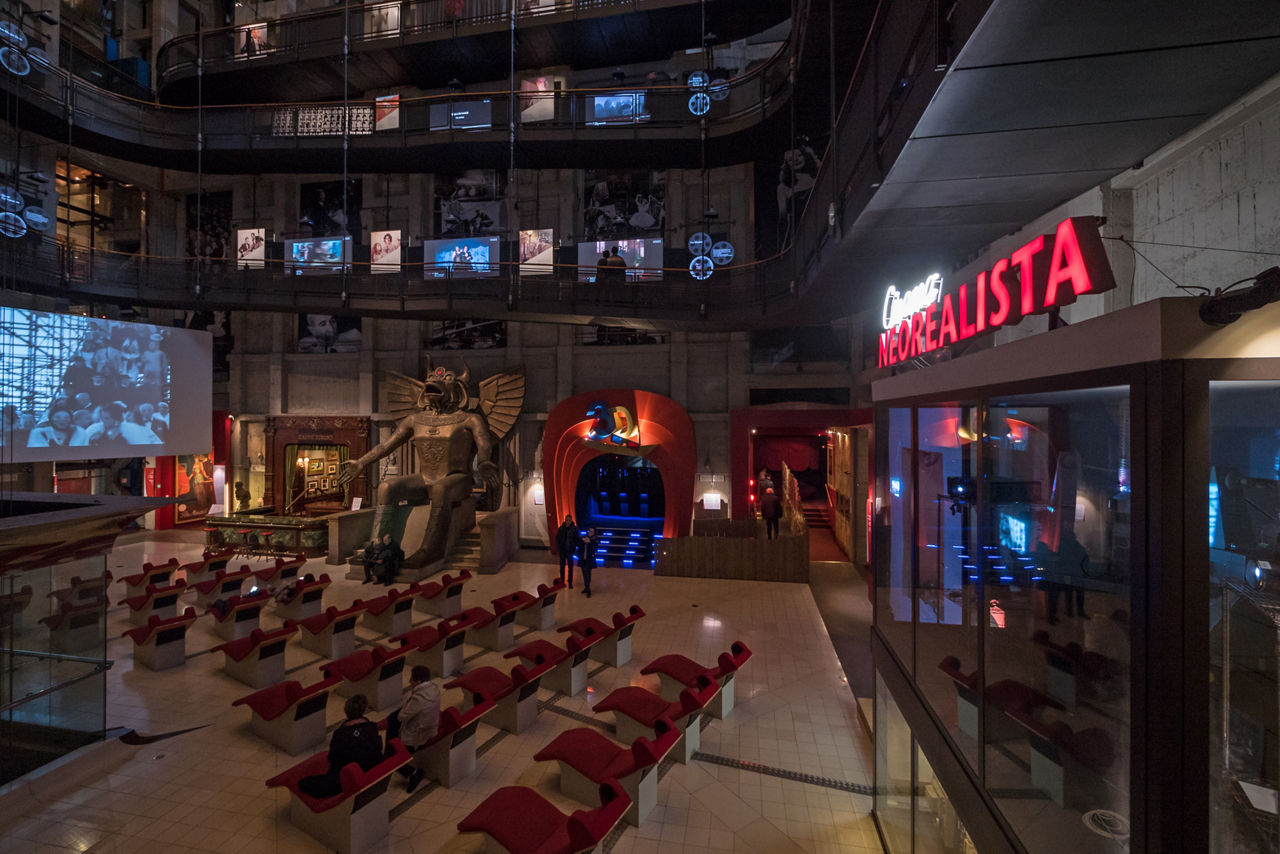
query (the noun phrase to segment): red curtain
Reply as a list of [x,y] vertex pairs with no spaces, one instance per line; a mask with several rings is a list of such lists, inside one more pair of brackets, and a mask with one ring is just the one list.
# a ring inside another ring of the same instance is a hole
[[794,471],[803,471],[817,468],[820,461],[818,439],[810,436],[798,437],[766,437],[758,440],[755,448],[754,459],[754,467],[757,471],[761,468],[767,468],[773,471],[779,471],[784,463]]

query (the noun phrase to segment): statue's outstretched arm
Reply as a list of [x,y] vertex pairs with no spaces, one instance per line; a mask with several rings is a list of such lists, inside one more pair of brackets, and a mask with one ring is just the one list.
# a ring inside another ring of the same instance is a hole
[[412,416],[404,418],[396,431],[385,441],[381,443],[356,460],[348,460],[343,463],[337,478],[337,484],[342,485],[354,480],[366,466],[386,455],[411,438],[413,434]]
[[493,436],[483,417],[473,413],[468,422],[477,448],[478,469],[486,484],[491,489],[496,490],[500,484],[500,480],[498,467],[490,458],[495,444]]

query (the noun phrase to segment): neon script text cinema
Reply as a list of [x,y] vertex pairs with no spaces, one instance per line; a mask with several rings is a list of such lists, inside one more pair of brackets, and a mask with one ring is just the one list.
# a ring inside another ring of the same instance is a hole
[[[1098,219],[1091,217],[1071,217],[1059,223],[1053,235],[1039,235],[977,275],[976,282],[961,284],[954,294],[949,292],[907,317],[894,317],[896,324],[879,335],[878,364],[882,368],[1018,322],[1024,317],[1074,302],[1081,294],[1100,293],[1116,287],[1098,230]],[[885,315],[888,321],[891,298],[887,295]]]

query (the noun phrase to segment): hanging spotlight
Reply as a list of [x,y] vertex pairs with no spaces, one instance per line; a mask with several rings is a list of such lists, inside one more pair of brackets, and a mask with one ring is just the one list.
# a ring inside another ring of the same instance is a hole
[[612,79],[615,83],[620,84],[624,83],[625,78],[625,74],[620,67],[614,71],[612,75]]

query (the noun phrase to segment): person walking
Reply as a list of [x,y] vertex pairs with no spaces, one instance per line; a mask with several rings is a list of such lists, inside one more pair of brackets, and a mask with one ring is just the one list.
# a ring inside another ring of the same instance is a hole
[[567,514],[564,520],[557,530],[555,541],[560,563],[560,577],[566,581],[569,589],[573,589],[573,564],[578,537],[577,527],[571,515]]
[[778,538],[779,528],[779,522],[782,517],[782,505],[773,488],[768,487],[761,499],[761,510],[766,526],[767,539],[772,540]]
[[596,551],[599,540],[594,527],[590,527],[585,535],[581,537],[579,548],[579,563],[583,580],[583,588],[582,592],[587,598],[591,597],[591,584],[592,572],[596,565]]

